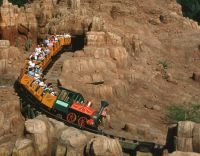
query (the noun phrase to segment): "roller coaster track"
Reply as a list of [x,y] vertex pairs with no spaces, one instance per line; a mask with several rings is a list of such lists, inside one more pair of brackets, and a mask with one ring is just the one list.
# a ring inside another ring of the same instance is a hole
[[[37,116],[38,114],[43,113],[50,117],[60,121],[70,126],[93,133],[105,136],[110,138],[117,139],[118,139],[122,147],[123,151],[131,154],[132,155],[136,155],[134,154],[138,151],[146,152],[150,152],[155,156],[161,156],[163,155],[163,151],[166,147],[163,145],[157,144],[153,142],[142,141],[134,140],[130,140],[123,137],[117,136],[109,133],[102,130],[98,130],[85,127],[86,128],[82,128],[78,127],[78,125],[71,123],[66,122],[66,120],[61,117],[56,115],[44,106],[43,105],[35,96],[29,89],[27,86],[29,84],[24,84],[22,80],[24,75],[26,75],[27,71],[27,60],[26,63],[23,68],[19,77],[16,81],[15,84],[15,88],[17,92],[21,99],[20,105],[22,114],[26,117],[33,118]],[[57,59],[59,54],[59,53],[63,52],[62,49],[64,46],[68,46],[74,44],[72,43],[71,42],[71,37],[66,43],[65,40],[67,39],[62,38],[63,42],[63,44],[59,44],[55,50],[52,50],[51,54],[51,58],[48,59],[51,61],[43,61],[47,63],[45,65],[43,62],[42,69],[43,73],[47,73]]]

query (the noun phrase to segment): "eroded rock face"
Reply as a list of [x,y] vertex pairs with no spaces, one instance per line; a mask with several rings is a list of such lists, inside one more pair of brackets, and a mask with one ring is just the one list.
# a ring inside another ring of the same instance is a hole
[[0,74],[9,74],[13,75],[19,73],[20,69],[21,68],[15,68],[17,65],[18,67],[22,66],[21,60],[22,61],[23,59],[23,55],[24,55],[22,51],[20,51],[17,47],[11,46],[10,47],[10,42],[7,40],[0,40]]
[[6,88],[0,88],[0,155],[6,155],[4,156],[11,155],[15,142],[19,137],[23,136],[24,126],[24,121],[19,109],[19,103],[18,98],[15,94],[13,88],[9,88],[5,87]]
[[189,152],[185,152],[176,151],[176,152],[171,153],[173,154],[169,154],[169,156],[200,156],[200,154],[196,153]]
[[175,145],[175,149],[179,151],[190,152],[195,152],[199,153],[200,145],[200,136],[199,138],[200,125],[196,123],[189,121],[181,121],[183,122],[178,122],[177,128],[175,127],[174,126],[174,131],[170,131],[175,133],[170,134],[172,135],[171,140],[172,145]]
[[140,140],[142,139],[150,141],[153,140],[153,141],[161,144],[165,144],[165,141],[164,141],[166,136],[161,134],[163,133],[157,129],[151,128],[150,125],[146,124],[141,124],[133,125],[135,124],[126,123],[124,127],[122,129],[126,132],[131,133],[131,136],[134,136],[134,138]]
[[[89,152],[94,151],[94,155],[122,155],[122,150],[118,140],[110,139],[105,137],[101,137],[97,135],[92,133],[86,132],[70,127],[65,126],[58,121],[53,120],[48,118],[44,116],[39,116],[35,119],[27,120],[25,124],[26,130],[33,137],[29,137],[29,139],[18,139],[15,144],[13,151],[14,156],[22,156],[22,154],[26,155],[28,154],[39,155],[43,156],[44,155],[52,155],[61,156],[72,156],[83,155],[86,146],[87,149],[87,154],[89,155],[93,154]],[[91,139],[95,137],[95,139]],[[0,148],[1,150],[1,145]]]
[[90,156],[88,155],[101,156],[105,156],[116,155],[121,156],[123,155],[122,151],[121,146],[118,141],[119,140],[109,139],[105,137],[98,137],[93,139],[87,144],[86,151],[87,155]]
[[33,39],[31,40],[36,41],[37,37],[37,23],[34,11],[31,7],[19,8],[18,7],[13,5],[6,0],[7,1],[3,1],[3,4],[0,9],[1,17],[0,27],[1,29],[1,39],[5,39],[10,41],[12,45],[14,44],[15,46],[16,42],[20,43],[20,44],[24,42],[28,39]]
[[28,139],[18,139],[15,144],[15,147],[14,147],[12,155],[15,156],[28,156],[32,155],[30,156],[35,156],[33,145],[33,144],[32,140]]

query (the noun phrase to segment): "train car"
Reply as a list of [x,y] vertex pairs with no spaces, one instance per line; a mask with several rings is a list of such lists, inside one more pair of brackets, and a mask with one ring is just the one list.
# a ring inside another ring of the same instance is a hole
[[[44,87],[40,86],[36,81],[36,77],[28,75],[28,58],[25,62],[25,65],[18,79],[18,83],[17,88],[22,91],[22,96],[26,98],[31,104],[31,107],[38,109],[42,109],[50,114],[55,115],[69,123],[76,125],[81,128],[90,127],[94,128],[98,128],[98,127],[102,121],[102,118],[106,116],[106,108],[109,104],[105,101],[101,101],[101,106],[99,110],[93,109],[91,106],[91,102],[85,102],[84,98],[81,94],[62,87],[60,85],[58,94],[54,95],[45,91]],[[56,56],[62,48],[63,46],[71,44],[71,39],[69,36],[65,38],[61,36],[62,37],[58,37],[58,42],[53,42],[53,46],[49,49],[50,52],[45,58],[42,62],[38,63],[36,59],[35,63],[42,69],[42,73],[48,67],[49,63],[53,60],[52,58]],[[22,106],[25,107],[27,106]]]
[[91,105],[93,103],[89,102],[85,102],[85,100],[81,94],[67,89],[62,87],[59,87],[60,91],[54,104],[53,108],[56,113],[61,113],[61,116],[66,119],[67,122],[76,124],[80,127],[85,127],[89,126],[90,127],[97,128],[102,121],[102,118],[105,117],[106,114],[104,113],[106,109],[105,109],[108,105],[109,104],[105,101],[101,101],[101,106],[99,110],[98,111],[92,108]]

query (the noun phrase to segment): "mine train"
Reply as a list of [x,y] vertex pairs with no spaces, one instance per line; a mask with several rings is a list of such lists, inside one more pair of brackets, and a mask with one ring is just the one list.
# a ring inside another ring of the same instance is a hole
[[[85,128],[90,127],[97,129],[101,123],[103,118],[106,116],[106,108],[109,104],[105,101],[101,101],[101,106],[99,110],[93,109],[90,102],[86,102],[84,98],[81,94],[65,88],[61,86],[58,87],[59,90],[56,96],[49,93],[44,93],[44,88],[40,86],[36,83],[34,83],[35,77],[28,75],[28,65],[29,59],[26,59],[24,67],[22,70],[17,82],[18,89],[21,90],[22,96],[31,103],[31,107],[48,111],[48,113],[52,114],[66,121],[66,123],[70,123],[75,125],[81,128]],[[71,37],[69,36],[66,37],[62,36],[58,36],[57,42],[53,42],[52,47],[49,47],[49,53],[42,62],[38,62],[35,59],[35,63],[41,67],[42,72],[46,71],[45,70],[62,48],[64,46],[71,46]]]

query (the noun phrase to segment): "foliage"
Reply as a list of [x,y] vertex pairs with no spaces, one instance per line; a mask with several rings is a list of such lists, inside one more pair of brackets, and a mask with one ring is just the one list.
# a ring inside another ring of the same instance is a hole
[[200,0],[177,0],[178,3],[182,5],[182,7],[183,15],[190,18],[195,20],[199,22],[200,22]]
[[200,104],[198,103],[196,104],[179,105],[175,105],[168,107],[167,112],[167,116],[170,120],[178,122],[179,121],[187,121],[185,120],[193,121],[199,123],[200,123]]
[[19,47],[19,41],[20,40],[16,39],[16,45],[14,46]]
[[[20,6],[22,6],[27,3],[28,3],[29,0],[7,0],[13,4]],[[3,0],[0,0],[0,4],[4,3],[3,2]]]
[[25,51],[29,51],[32,45],[32,40],[28,39],[29,40],[26,40],[24,47]]
[[161,64],[163,68],[166,69],[168,68],[169,62],[166,60],[159,60],[158,63],[160,66]]

